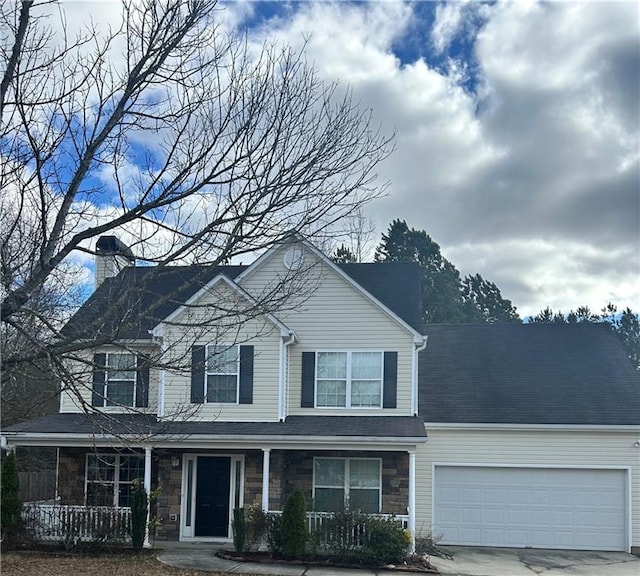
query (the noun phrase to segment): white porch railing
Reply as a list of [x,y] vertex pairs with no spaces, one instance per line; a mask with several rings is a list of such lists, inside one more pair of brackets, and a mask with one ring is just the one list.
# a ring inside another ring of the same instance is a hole
[[[322,530],[322,528],[327,522],[331,522],[335,516],[333,513],[325,512],[307,512],[308,527],[309,533],[315,533]],[[404,529],[408,528],[409,515],[369,514],[368,517],[372,517],[384,520],[394,520],[402,524],[402,528]],[[276,513],[281,514],[281,511]]]
[[[365,543],[366,529],[366,523],[362,520],[371,517],[400,523],[403,529],[408,529],[409,515],[371,514],[362,514],[359,520],[355,517],[337,515],[332,513],[324,512],[307,512],[308,530],[318,548],[323,548],[335,545],[346,548],[353,548],[361,546]],[[282,511],[269,511],[268,514],[281,515]]]
[[82,542],[124,542],[130,540],[131,509],[100,506],[79,506],[55,504],[28,503],[23,505],[22,516],[26,527],[37,541],[52,541],[73,543]]

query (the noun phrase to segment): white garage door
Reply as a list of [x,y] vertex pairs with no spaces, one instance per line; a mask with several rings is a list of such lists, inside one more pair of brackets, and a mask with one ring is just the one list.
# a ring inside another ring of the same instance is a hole
[[563,469],[436,466],[434,484],[434,533],[443,535],[442,544],[598,550],[627,550],[626,525],[626,472],[621,470]]

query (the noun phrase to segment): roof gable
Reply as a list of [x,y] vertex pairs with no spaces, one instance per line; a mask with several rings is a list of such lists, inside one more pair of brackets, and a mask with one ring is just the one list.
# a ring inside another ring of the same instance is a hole
[[[70,338],[94,340],[103,336],[107,340],[150,340],[150,331],[204,289],[217,277],[223,276],[238,287],[238,280],[250,267],[245,265],[211,266],[192,265],[188,266],[146,267],[126,267],[117,277],[106,279],[76,313],[63,329],[63,335]],[[336,264],[322,255],[323,261],[379,307],[414,334],[419,334],[421,325],[421,307],[420,274],[417,265],[410,263],[398,263]]]
[[312,254],[324,265],[334,272],[375,306],[413,335],[418,340],[422,341],[421,295],[419,266],[415,263],[360,263],[338,264],[311,243],[299,235],[292,235],[287,242],[273,247],[263,254],[252,264],[238,276],[237,281],[240,283],[263,266],[286,246],[301,246]]
[[[151,330],[152,336],[162,336],[164,325],[173,321],[181,314],[197,303],[207,294],[220,285],[227,287],[237,294],[251,305],[258,307],[259,305],[253,297],[232,280],[222,273],[220,273],[211,280],[183,303],[178,306]],[[280,329],[282,335],[290,335],[294,332],[289,328],[273,314],[266,312],[264,314],[276,327]]]
[[419,412],[426,422],[440,423],[640,425],[640,376],[626,356],[619,340],[607,324],[427,325],[428,345],[420,355],[419,380]]

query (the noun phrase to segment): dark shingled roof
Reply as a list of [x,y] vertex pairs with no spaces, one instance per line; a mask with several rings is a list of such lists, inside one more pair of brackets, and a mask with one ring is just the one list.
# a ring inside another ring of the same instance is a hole
[[293,438],[298,437],[307,440],[313,437],[346,437],[395,438],[399,440],[411,438],[426,438],[424,423],[421,418],[394,416],[288,416],[284,422],[242,422],[202,421],[198,422],[176,421],[158,422],[154,415],[134,414],[93,415],[64,413],[44,416],[22,423],[4,429],[5,433],[91,434],[112,433],[120,435],[132,434],[137,435],[176,435],[181,436],[216,435],[237,437],[246,436],[267,437],[280,436]]
[[[104,334],[107,338],[128,339],[150,339],[150,330],[220,273],[233,280],[248,266],[236,265],[214,267],[192,265],[188,266],[172,266],[161,269],[153,267],[127,267],[116,277],[105,280],[65,326],[63,334],[72,338],[93,338]],[[416,263],[371,263],[367,264],[338,264],[340,268],[361,286],[416,330],[421,330],[421,311],[420,272]]]
[[420,353],[419,379],[420,383],[419,412],[425,422],[462,423],[573,424],[598,425],[640,425],[640,375],[627,357],[618,338],[606,324],[578,324],[426,325],[423,332],[428,335],[427,348]]

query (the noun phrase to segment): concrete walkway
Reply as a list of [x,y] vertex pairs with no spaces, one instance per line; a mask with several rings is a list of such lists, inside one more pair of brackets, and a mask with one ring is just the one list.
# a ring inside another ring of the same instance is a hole
[[[434,567],[439,570],[442,576],[640,576],[640,558],[621,552],[604,552],[458,547],[442,547],[455,558],[449,561],[432,556],[431,561]],[[283,576],[358,576],[391,575],[395,573],[388,570],[356,569],[298,566],[229,561],[219,558],[215,555],[220,548],[229,548],[229,543],[163,543],[163,549],[156,554],[159,561],[172,566],[220,573]]]
[[163,543],[164,550],[160,551],[157,555],[158,560],[166,564],[176,567],[223,573],[261,575],[286,576],[374,576],[378,574],[388,575],[392,573],[386,570],[353,569],[329,567],[305,566],[295,566],[280,564],[265,564],[250,562],[239,562],[223,559],[216,556],[217,551],[222,547],[229,549],[229,545],[203,544],[175,544],[168,547]]

